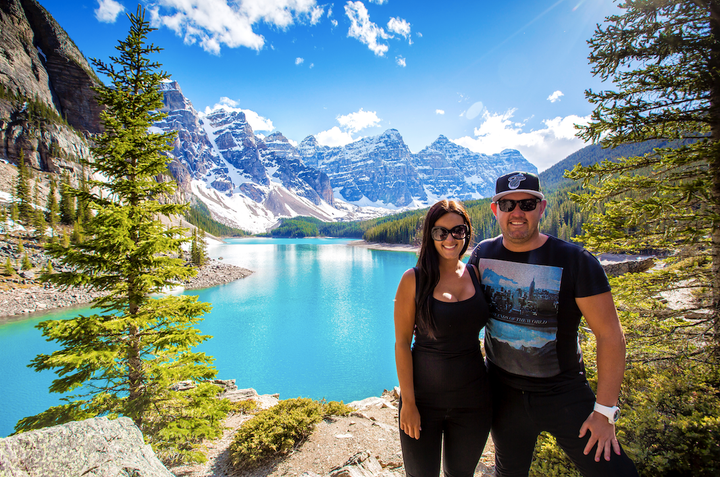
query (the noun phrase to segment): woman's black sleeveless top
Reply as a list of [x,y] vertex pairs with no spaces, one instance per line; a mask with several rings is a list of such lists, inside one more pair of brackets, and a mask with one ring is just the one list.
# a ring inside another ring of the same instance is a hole
[[[412,352],[415,398],[418,405],[446,408],[467,408],[486,407],[489,402],[489,388],[485,364],[480,347],[479,334],[488,319],[489,310],[473,267],[467,266],[475,291],[473,297],[457,302],[444,302],[431,297],[431,310],[436,326],[436,339],[416,331]],[[416,290],[419,290],[419,273],[415,268]]]

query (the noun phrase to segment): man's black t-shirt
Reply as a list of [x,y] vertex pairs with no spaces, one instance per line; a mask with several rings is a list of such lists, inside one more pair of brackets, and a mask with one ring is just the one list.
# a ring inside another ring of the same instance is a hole
[[540,248],[526,252],[512,252],[505,248],[501,236],[481,242],[474,250],[468,263],[478,266],[486,299],[490,307],[490,317],[485,330],[485,349],[491,371],[497,374],[504,383],[518,389],[539,392],[553,392],[585,381],[585,372],[578,340],[578,328],[582,315],[574,298],[593,296],[610,291],[608,280],[598,260],[583,248],[550,236]]

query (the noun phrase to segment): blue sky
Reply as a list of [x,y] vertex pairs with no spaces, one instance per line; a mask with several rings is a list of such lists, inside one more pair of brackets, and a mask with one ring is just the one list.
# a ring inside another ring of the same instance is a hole
[[[517,149],[542,171],[585,145],[574,136],[573,124],[586,121],[592,109],[584,96],[585,89],[611,88],[592,76],[588,60],[588,43],[598,23],[619,10],[611,0],[471,0],[467,1],[383,0],[339,1],[324,4],[314,0],[141,0],[158,31],[151,33],[150,40],[165,50],[156,57],[200,113],[218,106],[245,110],[257,134],[280,131],[295,144],[312,134],[323,144],[339,145],[395,127],[413,152],[418,152],[442,135],[477,152],[492,154],[507,148]],[[127,0],[40,0],[88,58],[107,60],[128,30],[127,12],[135,12],[138,3]]]

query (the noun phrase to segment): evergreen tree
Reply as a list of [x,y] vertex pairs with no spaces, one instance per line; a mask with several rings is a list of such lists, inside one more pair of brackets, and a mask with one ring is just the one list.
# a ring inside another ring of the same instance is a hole
[[21,149],[19,154],[18,163],[18,174],[15,183],[15,196],[18,206],[19,220],[24,224],[28,224],[32,223],[33,215],[32,213],[33,209],[31,202],[31,192],[29,182],[29,172],[27,167],[26,167],[23,150]]
[[[591,122],[578,134],[587,141],[599,141],[606,147],[652,140],[684,141],[684,145],[676,148],[660,147],[643,156],[623,158],[586,167],[577,167],[567,176],[582,181],[588,192],[577,197],[586,208],[605,204],[586,224],[582,242],[597,251],[652,252],[668,256],[663,269],[646,276],[627,278],[628,283],[620,289],[620,298],[628,310],[652,319],[629,327],[636,343],[647,343],[646,347],[629,358],[644,360],[671,359],[678,356],[716,360],[720,351],[720,202],[720,67],[720,2],[716,0],[628,0],[619,6],[625,12],[608,18],[604,27],[599,25],[590,43],[593,73],[604,80],[612,80],[617,89],[596,92],[589,90],[585,94],[595,106]],[[683,289],[693,298],[682,310],[662,305],[660,292]],[[709,312],[697,315],[702,308]]]
[[73,225],[73,229],[71,239],[72,243],[79,245],[84,241],[84,233],[83,228],[79,221],[76,221]]
[[191,263],[196,266],[203,266],[207,261],[207,246],[205,240],[205,231],[201,229],[197,228],[193,229],[191,245]]
[[[143,10],[138,6],[137,14],[130,14],[130,34],[116,47],[120,54],[109,65],[93,59],[99,71],[110,79],[111,85],[96,88],[98,102],[106,107],[101,115],[105,131],[93,149],[94,161],[86,165],[107,181],[91,181],[88,191],[75,191],[95,211],[87,225],[88,235],[82,244],[69,248],[49,243],[47,252],[73,271],[61,271],[45,278],[60,286],[83,286],[108,293],[93,303],[96,314],[60,321],[45,321],[38,325],[46,338],[58,341],[62,347],[50,355],[38,355],[31,364],[37,371],[52,369],[59,375],[49,390],[62,393],[74,391],[78,394],[64,399],[66,403],[20,421],[16,430],[26,430],[99,415],[131,417],[161,458],[166,461],[203,459],[195,447],[204,439],[222,435],[221,421],[227,411],[227,403],[215,398],[219,388],[208,381],[216,376],[211,357],[191,349],[207,339],[194,327],[211,306],[198,301],[197,296],[154,296],[175,282],[185,280],[196,272],[179,258],[182,243],[188,241],[180,227],[166,228],[158,219],[159,215],[173,216],[182,213],[184,206],[158,200],[170,197],[176,186],[174,182],[157,182],[154,177],[167,173],[167,157],[160,153],[171,150],[173,134],[149,134],[149,127],[162,118],[162,94],[158,87],[168,76],[148,56],[160,50],[145,40],[150,29]],[[177,391],[173,385],[184,380],[193,380],[198,385],[189,391]]]
[[65,173],[62,177],[60,187],[60,202],[59,206],[60,210],[60,220],[63,225],[73,225],[75,221],[75,198],[73,194],[73,189],[70,184],[69,176]]
[[13,224],[17,224],[19,219],[19,211],[18,204],[14,201],[11,207],[10,216],[10,217],[13,223]]
[[39,240],[44,240],[46,229],[47,231],[47,223],[45,219],[45,215],[42,206],[40,205],[39,192],[39,188],[38,181],[35,181],[33,199],[35,206],[33,209],[33,219],[32,223],[35,231],[35,237]]
[[21,270],[29,270],[33,268],[33,265],[26,252],[23,257],[22,263],[21,266]]
[[35,208],[33,214],[33,225],[35,236],[38,240],[44,240],[47,229],[47,224],[43,210],[40,208]]
[[85,168],[83,165],[79,187],[80,193],[77,197],[77,201],[76,220],[80,225],[84,225],[88,223],[91,213],[86,197],[89,197],[89,186]]
[[6,260],[4,267],[4,274],[7,276],[12,276],[16,273],[11,261],[9,257],[7,257]]
[[[585,167],[577,166],[565,176],[582,182],[585,192],[573,195],[584,208],[592,211],[580,239],[594,251],[655,253],[661,266],[646,273],[628,274],[610,280],[627,340],[628,368],[619,400],[627,412],[618,424],[618,434],[626,436],[626,448],[642,475],[717,475],[720,455],[717,439],[720,428],[720,377],[717,366],[720,349],[720,127],[720,21],[720,0],[625,0],[620,6],[622,13],[608,18],[590,41],[593,74],[614,82],[614,90],[585,93],[595,107],[590,124],[581,128],[580,137],[610,147],[649,140],[672,141],[680,147],[658,147],[642,156],[621,158]],[[584,339],[582,345],[589,382],[596,382],[594,340]]]
[[55,229],[56,229],[60,219],[60,210],[56,195],[57,186],[56,182],[53,178],[50,182],[50,188],[46,205],[48,216],[48,223],[51,229],[53,238],[55,235]]

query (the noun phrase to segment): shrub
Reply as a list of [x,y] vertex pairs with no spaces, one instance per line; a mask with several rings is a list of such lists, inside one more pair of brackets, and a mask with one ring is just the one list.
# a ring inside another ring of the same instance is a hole
[[237,467],[252,468],[277,455],[287,453],[299,442],[309,436],[315,425],[323,419],[323,407],[321,403],[305,398],[297,398],[283,401],[271,408],[261,411],[239,429],[230,448],[231,462]]
[[242,414],[254,414],[258,407],[257,402],[252,399],[248,399],[246,400],[231,403],[230,411],[235,413]]
[[547,433],[543,432],[538,438],[533,456],[533,461],[528,477],[581,477],[575,466],[562,449],[558,446],[554,437]]
[[330,401],[323,404],[323,416],[346,416],[356,410],[344,404],[343,401]]
[[628,371],[623,386],[625,403],[622,418],[618,424],[618,434],[624,434],[622,441],[629,456],[634,460],[641,475],[675,475],[720,476],[720,372],[710,366],[700,365],[682,367],[674,365],[664,368],[653,366],[640,366]]

